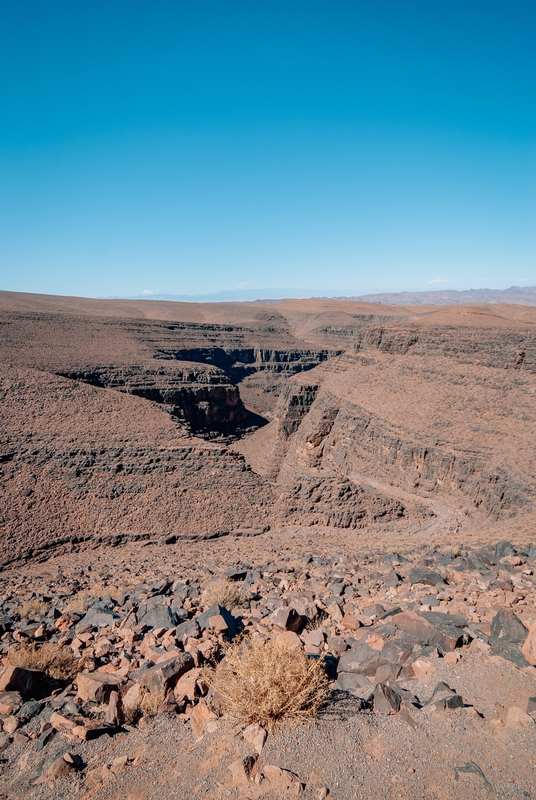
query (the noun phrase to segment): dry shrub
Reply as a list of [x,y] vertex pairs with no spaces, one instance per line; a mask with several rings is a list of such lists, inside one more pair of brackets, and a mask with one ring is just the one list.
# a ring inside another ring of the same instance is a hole
[[109,596],[115,600],[122,590],[118,586],[114,585],[108,585],[102,581],[95,584],[91,587],[91,592],[93,597],[101,599],[105,596]]
[[140,704],[140,709],[142,716],[150,716],[158,713],[166,698],[167,692],[163,690],[155,691],[154,692],[148,691],[143,697]]
[[96,574],[100,577],[102,578],[106,578],[110,576],[110,572],[109,568],[103,566],[95,569]]
[[270,639],[264,643],[259,639],[239,641],[229,647],[225,659],[214,675],[213,685],[221,702],[222,710],[234,718],[247,724],[259,723],[269,730],[281,721],[298,722],[313,718],[329,696],[328,681],[322,662],[309,658],[301,648],[290,649],[278,640]]
[[320,628],[326,628],[326,622],[329,618],[329,615],[323,609],[319,609],[317,615],[306,623],[304,629],[307,632],[311,632],[316,630]]
[[24,602],[18,611],[19,614],[22,619],[34,618],[46,613],[49,609],[49,605],[43,601],[33,598],[35,599],[28,600]]
[[70,649],[57,643],[45,642],[40,649],[36,649],[35,645],[22,645],[19,650],[9,652],[9,661],[11,665],[27,669],[40,670],[53,679],[60,680],[74,678],[78,672],[78,664]]
[[84,590],[77,593],[69,598],[65,603],[65,610],[71,612],[84,614],[86,609],[85,608],[85,604],[88,599],[94,595]]
[[232,608],[241,604],[243,600],[240,590],[236,583],[224,578],[220,578],[209,583],[202,592],[200,601],[203,608],[207,609],[216,604],[228,608]]
[[166,698],[167,692],[163,690],[152,692],[146,690],[140,698],[137,698],[135,702],[124,703],[124,710],[126,722],[130,724],[136,724],[142,716],[151,716],[157,714],[162,706]]

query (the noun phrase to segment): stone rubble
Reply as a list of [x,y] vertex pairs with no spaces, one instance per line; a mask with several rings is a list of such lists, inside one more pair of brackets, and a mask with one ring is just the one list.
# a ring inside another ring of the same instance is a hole
[[[415,554],[346,555],[333,558],[305,556],[292,564],[283,558],[264,564],[205,564],[198,574],[191,570],[105,591],[129,573],[110,575],[95,595],[95,580],[91,568],[66,576],[58,574],[48,583],[24,580],[0,583],[0,749],[2,765],[9,764],[16,745],[43,752],[44,764],[48,745],[56,736],[65,739],[65,752],[31,780],[57,782],[74,772],[89,783],[111,779],[130,762],[126,756],[108,767],[91,768],[73,748],[92,739],[140,730],[163,714],[179,715],[188,720],[195,740],[219,728],[221,710],[211,692],[205,667],[217,665],[224,655],[226,645],[238,635],[276,638],[323,662],[331,682],[332,696],[350,695],[359,714],[398,715],[412,728],[420,714],[454,713],[469,706],[462,693],[433,678],[441,662],[455,667],[468,649],[476,647],[493,659],[506,660],[534,677],[536,660],[536,547],[516,547],[505,541],[496,546],[448,554],[438,550]],[[298,776],[260,761],[268,733],[258,724],[251,724],[239,734],[253,754],[229,766],[235,784],[278,785],[293,796],[301,793],[305,784]],[[29,643],[38,651],[47,641],[71,652],[79,670],[74,679],[52,679],[42,671],[17,666],[17,653]],[[202,591],[213,576],[233,578],[243,600],[238,607],[202,606]],[[504,710],[504,725],[531,728],[536,720],[536,697],[531,697],[526,707],[512,706]],[[328,797],[328,787],[321,787],[316,796]]]

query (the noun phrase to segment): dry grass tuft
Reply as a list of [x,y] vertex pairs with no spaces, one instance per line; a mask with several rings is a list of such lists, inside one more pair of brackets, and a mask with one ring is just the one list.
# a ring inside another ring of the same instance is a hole
[[94,596],[94,595],[84,590],[79,592],[67,599],[65,603],[65,610],[71,612],[84,614],[86,609],[85,606],[86,600]]
[[23,603],[21,607],[18,611],[21,619],[37,618],[41,615],[47,613],[49,605],[43,601],[34,598]]
[[78,664],[68,647],[55,643],[45,642],[40,649],[36,649],[35,645],[23,645],[17,650],[9,651],[9,661],[11,665],[27,669],[40,670],[53,679],[60,680],[74,678],[78,672]]
[[317,615],[313,619],[308,621],[305,625],[304,630],[308,632],[314,631],[320,628],[326,628],[326,622],[329,618],[329,615],[323,609],[319,609]]
[[304,651],[298,648],[290,650],[286,645],[276,640],[269,640],[264,643],[259,639],[239,641],[229,648],[224,661],[214,675],[213,685],[221,701],[222,710],[234,718],[247,724],[258,723],[270,730],[281,721],[295,723],[312,719],[329,696],[328,680],[321,661],[308,658]]
[[162,690],[161,691],[151,692],[147,690],[143,695],[140,700],[134,703],[125,704],[124,709],[126,722],[130,724],[136,724],[141,717],[154,715],[158,713],[166,698],[167,692]]
[[147,691],[140,704],[140,709],[142,716],[149,716],[157,714],[166,699],[167,692],[162,690],[154,692]]
[[243,598],[239,587],[236,583],[224,578],[220,578],[208,583],[201,595],[200,601],[203,608],[207,609],[216,604],[230,609],[242,604]]
[[102,578],[106,578],[110,576],[110,571],[108,567],[102,566],[97,568],[96,567],[95,571],[98,576]]

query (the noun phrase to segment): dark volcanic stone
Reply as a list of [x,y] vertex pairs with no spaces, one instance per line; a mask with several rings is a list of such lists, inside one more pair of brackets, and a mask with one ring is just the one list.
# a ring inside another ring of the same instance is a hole
[[393,688],[384,683],[379,683],[374,690],[373,703],[374,711],[379,714],[386,715],[396,713],[400,710],[402,698],[400,694]]
[[56,731],[52,728],[49,728],[42,733],[36,741],[35,750],[39,752],[44,748],[53,737]]
[[193,620],[188,620],[178,625],[176,629],[176,637],[179,641],[184,642],[189,636],[194,638],[198,636],[200,632],[200,628],[196,619],[191,619]]
[[168,606],[164,604],[164,599],[160,596],[159,599],[150,599],[140,604],[137,614],[137,619],[139,624],[143,624],[150,628],[162,628],[169,629],[175,627],[178,620],[178,615]]
[[44,673],[37,670],[31,670],[18,667],[8,666],[0,677],[0,691],[10,691],[19,692],[25,700],[42,696],[47,684],[47,680]]
[[112,627],[114,621],[121,619],[123,616],[110,609],[104,610],[96,606],[92,606],[76,626],[77,631],[87,625],[99,627],[102,627],[106,625]]
[[23,704],[23,705],[16,714],[17,718],[27,721],[36,715],[40,714],[45,704],[43,702],[36,700],[29,700]]
[[495,557],[498,559],[508,556],[516,555],[516,550],[510,542],[506,541],[502,541],[497,544],[495,550]]
[[528,630],[522,622],[512,611],[505,609],[501,609],[494,617],[491,624],[491,640],[496,639],[506,641],[510,643],[516,643],[523,644],[528,634]]
[[463,708],[464,704],[463,699],[459,694],[445,683],[441,681],[435,687],[431,697],[426,706],[430,706],[434,705],[444,710],[451,709]]
[[225,621],[228,627],[229,637],[232,638],[236,633],[236,621],[228,609],[217,604],[216,603],[196,618],[196,621],[202,631],[207,630],[210,626],[209,621],[211,617],[221,615]]
[[339,672],[337,676],[337,680],[333,685],[333,689],[343,691],[349,692],[368,701],[373,694],[373,685],[365,676],[355,673]]
[[469,635],[461,627],[465,628],[466,623],[463,618],[437,612],[423,612],[417,613],[410,611],[398,614],[393,617],[394,624],[411,635],[422,645],[434,645],[446,652],[452,651],[465,643]]
[[420,583],[425,585],[436,586],[445,584],[444,580],[439,573],[429,570],[421,568],[415,568],[410,571],[409,577],[409,581],[412,585]]
[[142,675],[138,677],[139,682],[148,689],[152,691],[160,691],[166,689],[171,688],[183,674],[193,668],[194,664],[194,660],[190,653],[181,653],[155,665],[149,669]]
[[382,657],[380,652],[372,649],[366,643],[355,645],[340,657],[338,668],[340,672],[358,673],[372,677],[374,676],[378,667],[382,662]]

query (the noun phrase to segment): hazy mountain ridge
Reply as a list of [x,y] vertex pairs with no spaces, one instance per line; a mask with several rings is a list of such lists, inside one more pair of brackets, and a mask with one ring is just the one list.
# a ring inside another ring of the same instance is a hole
[[311,290],[285,289],[233,290],[197,295],[157,293],[107,298],[102,299],[151,300],[190,302],[258,302],[289,299],[330,299],[349,300],[388,305],[448,305],[475,302],[482,303],[511,303],[525,305],[536,305],[536,286],[528,287],[512,286],[504,290],[496,289],[445,290],[392,292],[358,295],[336,295],[328,292],[320,293]]

